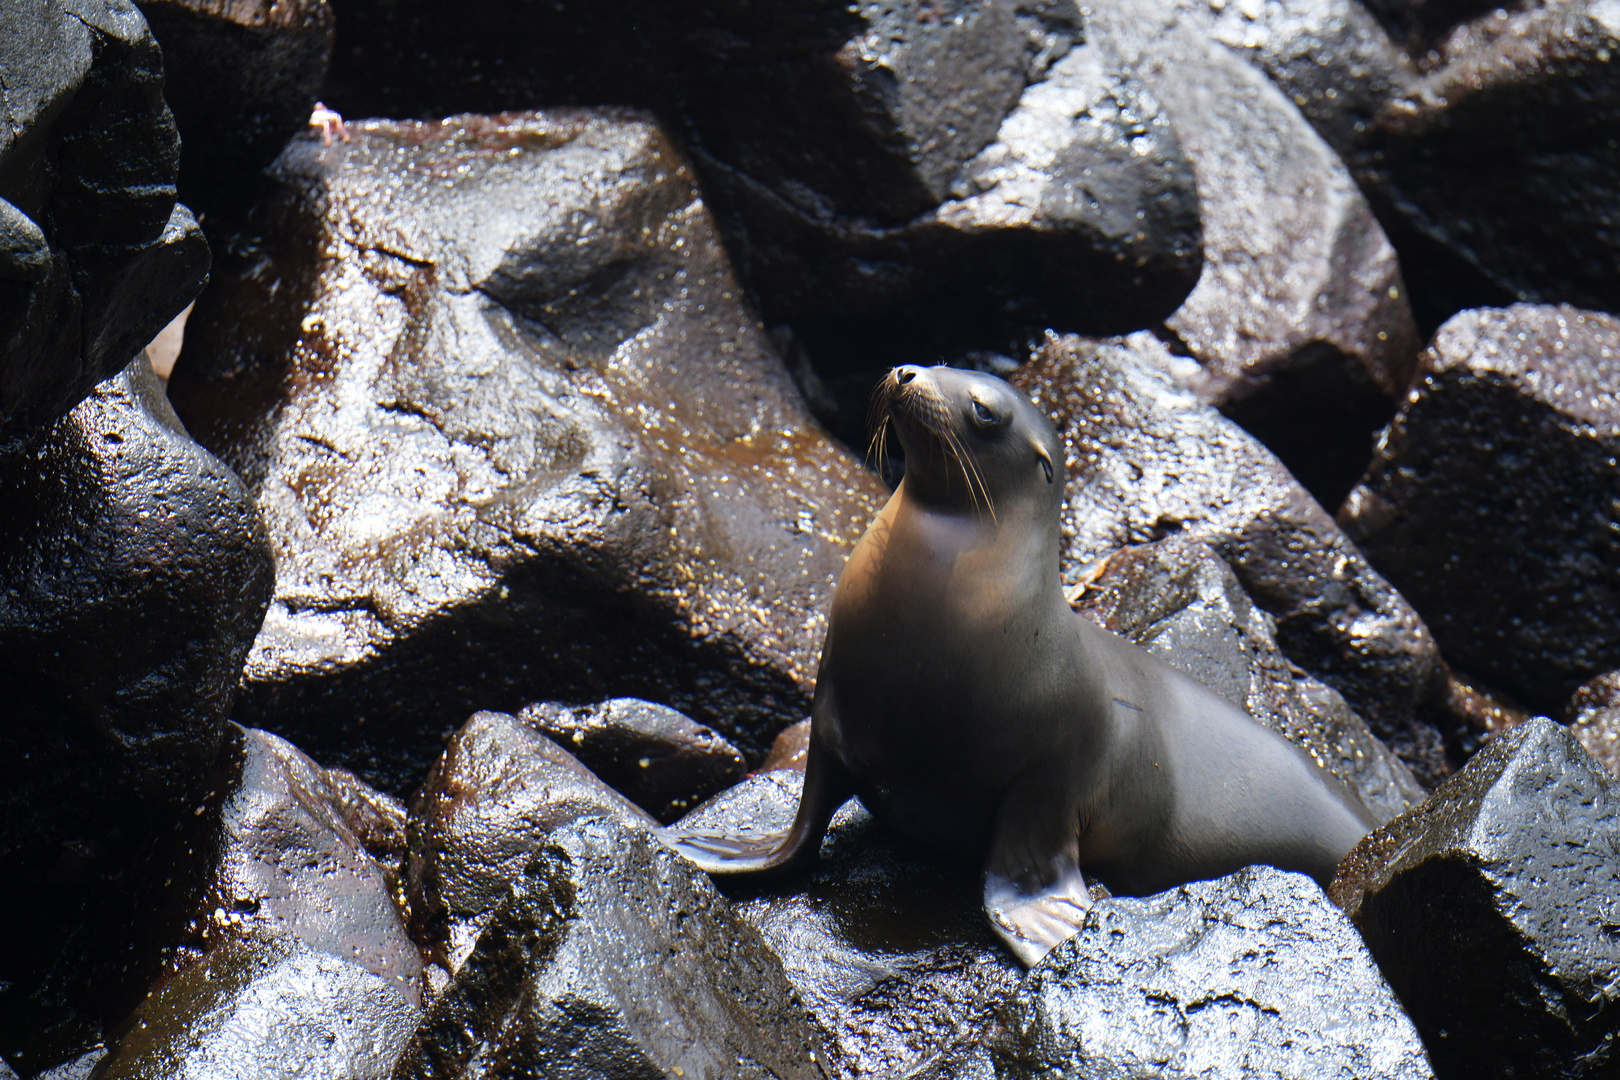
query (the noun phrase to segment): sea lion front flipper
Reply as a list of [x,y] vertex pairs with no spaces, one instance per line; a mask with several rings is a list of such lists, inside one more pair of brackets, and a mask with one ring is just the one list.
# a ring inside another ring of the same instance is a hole
[[674,827],[658,829],[655,834],[667,846],[707,873],[725,875],[786,873],[816,858],[822,837],[833,815],[855,792],[841,766],[812,739],[807,754],[804,786],[794,821],[787,830],[753,835],[729,835],[707,830]]
[[1078,932],[1093,901],[1078,865],[1067,869],[1047,885],[1028,889],[994,871],[986,871],[983,903],[994,930],[1026,966],[1033,967],[1053,948]]
[[1093,900],[1078,863],[1078,832],[1074,820],[1052,810],[1053,804],[1061,805],[1061,792],[1037,781],[1016,785],[1004,795],[997,816],[985,872],[983,904],[994,930],[1026,966],[1035,966],[1047,952],[1079,931]]

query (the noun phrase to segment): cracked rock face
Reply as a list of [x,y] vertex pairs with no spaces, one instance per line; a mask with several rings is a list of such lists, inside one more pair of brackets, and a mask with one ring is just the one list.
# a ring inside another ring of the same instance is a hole
[[1438,47],[1439,65],[1403,96],[1389,103],[1378,119],[1381,162],[1375,181],[1418,229],[1469,261],[1510,297],[1536,302],[1564,302],[1601,310],[1620,310],[1620,145],[1613,136],[1620,119],[1620,68],[1612,60],[1620,48],[1620,8],[1608,0],[1536,6],[1527,11],[1486,13],[1453,31]]
[[241,189],[250,188],[253,175],[272,162],[290,137],[305,127],[327,72],[333,45],[334,17],[325,0],[135,0],[163,51],[164,95],[183,137],[178,187],[188,202],[205,210],[239,202]]
[[[725,883],[739,916],[753,926],[777,955],[808,1010],[827,1037],[827,1070],[833,1077],[911,1076],[930,1063],[958,1068],[988,1064],[981,1047],[998,1005],[1023,979],[1022,965],[993,937],[983,913],[981,868],[953,864],[890,839],[857,799],[838,812],[822,845],[820,861],[809,874],[776,884]],[[790,824],[802,790],[803,774],[790,766],[756,774],[684,818],[682,826],[715,829],[737,835],[740,829],[771,830]]]
[[1184,534],[1145,545],[1125,548],[1109,557],[1101,574],[1075,602],[1076,609],[1107,629],[1138,644],[1248,711],[1257,721],[1305,749],[1318,765],[1345,783],[1380,823],[1422,802],[1425,794],[1405,765],[1378,740],[1338,692],[1291,666],[1277,647],[1271,620],[1252,605],[1229,566],[1207,544]]
[[396,1077],[475,1077],[497,1062],[502,1074],[588,1079],[603,1076],[818,1077],[816,1041],[776,957],[702,874],[662,847],[648,830],[656,822],[539,732],[510,715],[477,713],[452,739],[413,809],[408,892],[418,931],[443,983]]
[[190,211],[174,202],[179,146],[175,126],[162,96],[163,60],[140,12],[126,0],[7,0],[0,13],[0,175],[0,446],[66,414],[97,384],[119,372],[202,289],[208,274],[209,249]]
[[590,705],[570,706],[550,701],[528,706],[519,715],[520,719],[570,751],[595,775],[664,822],[674,821],[703,800],[742,779],[747,767],[741,753],[721,736],[666,705],[622,697]]
[[1451,662],[1541,711],[1558,712],[1578,685],[1620,663],[1620,427],[1620,318],[1566,307],[1519,305],[1460,313],[1443,326],[1422,359],[1421,378],[1382,439],[1367,474],[1340,511],[1340,521],[1373,563],[1418,607]]
[[436,754],[446,727],[481,706],[631,694],[665,702],[718,729],[746,753],[763,754],[776,730],[805,714],[831,590],[847,552],[882,500],[881,484],[816,427],[740,296],[689,173],[659,129],[637,115],[597,111],[351,125],[354,141],[325,148],[312,138],[294,140],[272,171],[278,190],[255,218],[264,238],[246,245],[193,313],[170,393],[202,439],[242,470],[262,509],[278,559],[275,599],[247,664],[237,717],[274,730],[396,792],[413,786]]
[[1079,934],[1052,951],[1030,974],[1007,1005],[1007,1030],[993,1045],[999,1077],[1021,1080],[1057,1076],[1151,1076],[1174,1080],[1237,1080],[1257,1076],[1305,1076],[1341,1080],[1373,1076],[1416,1080],[1434,1076],[1417,1034],[1351,925],[1306,876],[1257,865],[1216,881],[1198,882],[1143,899],[1114,898],[1097,901]]
[[1445,687],[1445,668],[1433,640],[1418,615],[1263,445],[1155,369],[1168,361],[1162,345],[1145,333],[1109,342],[1055,338],[1012,380],[1047,412],[1065,443],[1068,486],[1063,514],[1062,573],[1071,583],[1088,565],[1118,549],[1181,533],[1207,543],[1228,562],[1253,602],[1275,619],[1277,643],[1288,659],[1335,689],[1426,783],[1448,772],[1439,734],[1424,709]]
[[1615,1069],[1616,1010],[1620,1008],[1620,906],[1620,810],[1611,779],[1566,729],[1545,717],[1537,716],[1488,744],[1421,807],[1370,833],[1343,861],[1329,892],[1349,914],[1421,1031],[1441,1075],[1460,1077],[1607,1076]]

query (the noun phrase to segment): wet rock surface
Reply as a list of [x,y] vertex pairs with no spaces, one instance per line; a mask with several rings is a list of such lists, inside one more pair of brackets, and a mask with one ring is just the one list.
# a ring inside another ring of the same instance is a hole
[[305,127],[326,75],[333,44],[334,18],[325,0],[135,0],[163,52],[164,96],[184,137],[180,155],[179,190],[191,206],[230,208],[253,190],[252,176],[273,161],[289,138]]
[[1146,0],[1119,0],[1096,7],[1087,29],[1141,79],[1161,104],[1193,166],[1202,206],[1204,264],[1198,285],[1164,324],[1186,356],[1170,370],[1204,400],[1222,405],[1254,395],[1278,372],[1314,360],[1320,374],[1355,396],[1394,395],[1403,390],[1418,346],[1395,255],[1343,164],[1305,122],[1293,104],[1257,70],[1204,35],[1195,19],[1183,23],[1173,7]]
[[0,529],[0,680],[9,698],[0,729],[0,784],[6,792],[0,850],[5,855],[63,839],[102,839],[119,834],[130,815],[161,813],[201,793],[198,784],[219,747],[241,664],[268,602],[271,567],[262,527],[240,479],[185,434],[142,355],[105,383],[70,414],[0,461],[0,482],[8,504]]
[[141,355],[122,373],[104,382],[71,412],[0,459],[0,683],[7,701],[0,713],[0,875],[15,885],[0,900],[0,912],[13,929],[0,957],[0,1052],[30,1072],[73,1055],[98,1041],[104,1022],[119,1020],[155,969],[124,955],[140,917],[141,869],[157,838],[205,792],[209,766],[219,750],[241,665],[268,602],[271,567],[258,517],[238,477],[184,434]]
[[413,901],[438,960],[453,976],[436,999],[396,1076],[482,1076],[492,1062],[497,1075],[819,1077],[814,1035],[774,955],[706,879],[651,837],[648,818],[545,737],[509,715],[486,713],[474,716],[453,740],[414,810],[420,831],[411,867]]
[[308,947],[295,938],[232,940],[174,978],[159,984],[130,1020],[129,1030],[94,1071],[98,1080],[167,1080],[176,1076],[199,1080],[264,1080],[291,1075],[329,1080],[387,1080],[421,1013],[389,983],[359,965]]
[[174,203],[179,139],[162,95],[162,58],[140,14],[127,0],[13,0],[0,11],[0,83],[0,393],[0,445],[67,414],[97,384],[119,372],[203,288],[209,265],[208,247],[189,210]]
[[1076,609],[1109,630],[1131,640],[1247,710],[1260,723],[1305,749],[1320,766],[1346,784],[1379,822],[1385,821],[1421,802],[1426,795],[1404,764],[1379,741],[1336,691],[1291,666],[1277,647],[1270,619],[1252,605],[1229,566],[1203,542],[1183,535],[1120,550],[1108,558],[1101,572],[1073,602]]
[[1386,103],[1409,86],[1418,77],[1411,64],[1367,7],[1354,0],[1270,0],[1232,3],[1204,0],[1177,0],[1177,15],[1264,71],[1339,157],[1352,165],[1364,146],[1372,123]]
[[[1023,967],[993,936],[983,913],[980,868],[949,864],[891,838],[855,799],[836,815],[821,848],[821,860],[807,876],[770,887],[722,881],[740,917],[753,925],[777,955],[810,1013],[827,1036],[827,1070],[833,1076],[915,1075],[923,1066],[986,1061],[980,1044],[996,1020],[996,1007],[1023,979]],[[683,825],[739,834],[785,827],[794,816],[803,782],[802,772],[788,766],[754,775],[684,818]]]
[[1495,739],[1423,806],[1371,833],[1344,861],[1329,892],[1354,920],[1381,968],[1422,1032],[1440,1076],[1606,1076],[1614,1067],[1616,977],[1620,964],[1614,896],[1620,876],[1620,811],[1610,778],[1563,726],[1539,716]]
[[585,815],[612,815],[631,828],[653,826],[655,820],[602,782],[572,756],[537,731],[508,714],[476,713],[450,740],[412,807],[412,856],[408,868],[408,893],[415,935],[433,961],[449,974],[457,973],[490,914],[507,899],[508,884],[520,879],[546,836],[566,822]]
[[1575,692],[1566,710],[1572,732],[1588,752],[1611,776],[1620,778],[1620,672],[1610,672],[1584,685]]
[[1379,116],[1378,165],[1370,180],[1418,230],[1466,260],[1511,298],[1543,302],[1566,302],[1604,310],[1620,309],[1620,191],[1615,187],[1620,148],[1613,135],[1620,112],[1620,75],[1611,59],[1620,48],[1620,14],[1605,0],[1489,12],[1490,5],[1478,5],[1477,18],[1456,29],[1437,46],[1437,66],[1406,94],[1390,103]]
[[280,192],[261,209],[262,246],[227,267],[193,315],[170,392],[200,438],[241,468],[263,511],[277,556],[276,596],[247,665],[239,718],[276,730],[389,790],[406,791],[427,767],[447,724],[481,706],[631,694],[668,702],[757,755],[781,726],[804,716],[827,602],[843,557],[881,500],[880,484],[810,422],[796,390],[741,300],[690,176],[658,129],[633,114],[566,112],[416,123],[351,125],[350,144],[295,140],[274,170]]
[[1007,1029],[994,1045],[998,1077],[1131,1076],[1226,1078],[1273,1076],[1422,1078],[1434,1076],[1416,1031],[1347,920],[1308,878],[1266,867],[1252,867],[1233,875],[1140,899],[1115,898],[1098,901],[1079,934],[1051,952],[1014,994],[1007,1006]]
[[1577,685],[1620,664],[1620,629],[1613,620],[1620,603],[1620,467],[1620,319],[1564,307],[1520,306],[1463,313],[1444,325],[1422,360],[1421,380],[1382,439],[1366,476],[1340,511],[1339,521],[1379,569],[1421,610],[1448,659],[1542,711],[1560,710]]
[[1012,380],[1047,410],[1066,445],[1068,489],[1063,515],[1062,572],[1070,583],[1087,567],[1121,547],[1181,534],[1207,543],[1225,559],[1254,603],[1276,620],[1276,641],[1287,658],[1337,691],[1426,783],[1448,772],[1439,730],[1431,722],[1430,703],[1445,690],[1445,667],[1423,621],[1271,454],[1253,438],[1155,369],[1170,356],[1152,336],[1140,334],[1110,342],[1055,338]]
[[527,706],[518,717],[567,749],[602,780],[666,823],[678,818],[711,795],[741,780],[746,770],[742,754],[719,735],[664,705],[623,697],[591,705],[571,706],[550,702]]

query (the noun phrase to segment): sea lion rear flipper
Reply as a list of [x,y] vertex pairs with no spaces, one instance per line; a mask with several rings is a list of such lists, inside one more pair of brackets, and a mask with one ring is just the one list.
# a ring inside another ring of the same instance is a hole
[[1073,820],[1051,810],[1054,803],[1061,805],[1061,796],[1040,783],[1024,783],[1006,792],[999,810],[985,872],[983,904],[994,930],[1026,966],[1035,966],[1048,951],[1078,932],[1093,901],[1077,861],[1078,836]]
[[708,830],[673,827],[656,830],[656,835],[667,846],[707,873],[729,875],[786,873],[812,860],[818,855],[821,840],[834,813],[854,792],[843,770],[812,738],[807,754],[804,787],[794,821],[787,830],[755,835],[727,835]]

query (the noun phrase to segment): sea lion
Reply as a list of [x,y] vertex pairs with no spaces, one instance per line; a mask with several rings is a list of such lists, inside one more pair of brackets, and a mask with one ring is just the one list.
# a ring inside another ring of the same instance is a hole
[[1364,806],[1302,751],[1190,677],[1078,615],[1066,602],[1059,573],[1059,525],[1064,469],[1062,448],[1048,420],[1027,398],[999,378],[965,370],[904,366],[892,370],[874,397],[881,443],[892,429],[905,449],[903,481],[852,552],[837,586],[818,673],[803,793],[792,827],[780,834],[741,837],[672,828],[664,841],[711,874],[782,873],[814,859],[833,812],[852,794],[902,834],[942,851],[984,860],[984,905],[996,931],[1027,965],[1077,931],[1091,902],[1082,864],[1117,892],[1144,894],[1262,862],[1329,881],[1339,861],[1375,823]]

